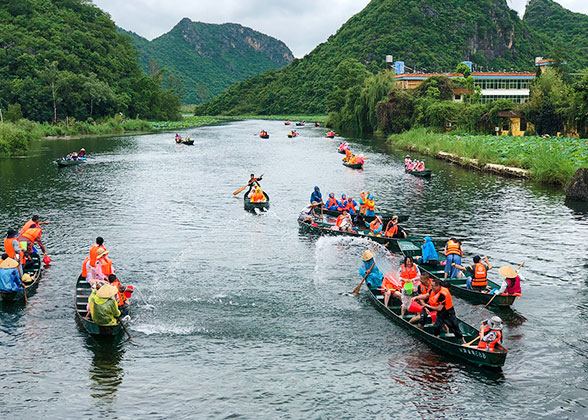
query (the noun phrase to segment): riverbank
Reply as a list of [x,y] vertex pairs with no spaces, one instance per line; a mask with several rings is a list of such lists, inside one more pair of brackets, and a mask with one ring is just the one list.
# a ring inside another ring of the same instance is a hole
[[588,165],[588,143],[585,139],[567,138],[544,138],[535,136],[527,137],[446,134],[436,133],[424,128],[420,128],[389,136],[387,141],[392,145],[411,151],[415,151],[464,166],[480,170],[527,178],[537,182],[564,186],[578,168]]
[[143,133],[178,130],[209,125],[235,120],[233,117],[188,116],[178,121],[151,121],[136,119],[126,119],[120,115],[98,122],[86,122],[72,120],[53,125],[48,123],[39,123],[23,119],[16,122],[5,122],[0,125],[0,156],[14,156],[26,154],[32,141],[43,139],[73,139],[87,137],[113,135],[129,133]]

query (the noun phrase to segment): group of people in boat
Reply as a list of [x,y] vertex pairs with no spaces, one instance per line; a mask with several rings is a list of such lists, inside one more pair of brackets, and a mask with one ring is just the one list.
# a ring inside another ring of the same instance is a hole
[[74,152],[70,153],[65,156],[64,160],[69,161],[85,160],[87,157],[86,149],[82,148],[79,152]]
[[90,284],[92,291],[88,300],[87,314],[86,318],[90,319],[98,325],[103,326],[113,326],[118,324],[118,318],[128,315],[129,300],[133,291],[133,286],[124,286],[116,276],[112,260],[108,257],[109,253],[104,244],[104,239],[97,236],[95,244],[90,247],[89,254],[85,259],[83,263],[81,276]]
[[420,172],[425,171],[425,165],[424,161],[416,160],[418,159],[412,160],[410,156],[411,155],[406,155],[405,158],[405,170],[410,171],[415,171]]
[[23,267],[27,265],[32,259],[33,254],[38,254],[34,246],[38,245],[48,259],[45,246],[42,241],[42,230],[41,225],[47,225],[49,222],[40,221],[38,214],[29,219],[18,232],[13,229],[8,229],[7,234],[3,242],[3,252],[0,259],[0,292],[14,292],[22,290],[24,286],[33,282],[35,280],[27,273],[23,273]]
[[190,137],[186,137],[185,139],[180,136],[180,135],[176,133],[175,137],[175,141],[178,145],[179,144],[191,141],[191,139]]
[[246,193],[245,192],[245,197],[249,197],[250,201],[253,203],[262,203],[267,201],[267,200],[263,191],[261,188],[260,183],[263,177],[263,174],[258,177],[251,173],[248,183],[248,189]]
[[260,132],[260,136],[262,137],[266,137],[269,136],[269,133],[265,130],[262,129]]
[[[388,308],[391,296],[401,304],[400,313],[403,318],[406,313],[414,315],[407,321],[412,324],[418,324],[419,328],[424,329],[426,324],[432,323],[432,333],[439,337],[442,331],[453,333],[456,339],[466,344],[457,319],[451,293],[448,288],[444,286],[443,280],[436,278],[432,280],[427,272],[421,272],[411,256],[405,257],[397,272],[389,272],[385,274],[378,268],[371,250],[366,250],[362,256],[362,263],[359,269],[360,276],[364,277],[369,288],[381,292],[384,297],[384,305]],[[496,316],[482,322],[478,345],[479,349],[493,351],[496,345],[502,341],[502,320]],[[512,275],[514,271],[509,265],[500,269],[504,275]]]
[[357,164],[362,164],[362,166],[365,162],[365,159],[362,153],[358,156],[354,155],[349,148],[345,148],[347,149],[344,149],[345,153],[345,157],[342,160],[347,163],[352,165]]
[[334,138],[336,134],[335,133],[335,132],[331,130],[332,131],[328,131],[326,134],[327,137]]
[[293,130],[289,132],[288,135],[290,137],[294,137],[298,136],[299,133],[295,130]]

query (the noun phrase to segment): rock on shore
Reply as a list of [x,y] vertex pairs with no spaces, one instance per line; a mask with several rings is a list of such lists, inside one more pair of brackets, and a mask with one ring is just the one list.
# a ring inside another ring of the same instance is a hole
[[565,188],[566,198],[574,200],[588,201],[588,168],[579,168],[574,175],[566,185]]

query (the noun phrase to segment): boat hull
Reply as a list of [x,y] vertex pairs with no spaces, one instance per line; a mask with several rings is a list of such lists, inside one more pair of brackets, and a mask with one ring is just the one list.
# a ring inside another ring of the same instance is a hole
[[264,192],[264,195],[267,201],[263,202],[252,203],[248,196],[244,197],[244,208],[246,211],[253,212],[257,209],[261,211],[267,211],[270,206],[268,193]]
[[431,177],[432,173],[432,171],[431,170],[419,171],[413,171],[405,170],[405,172],[418,177],[428,178]]
[[86,164],[86,159],[80,159],[78,160],[57,160],[56,162],[59,167],[63,167],[76,166],[84,164]]
[[343,165],[349,168],[354,169],[363,169],[363,164],[357,163],[359,164],[348,164],[350,163],[343,162]]

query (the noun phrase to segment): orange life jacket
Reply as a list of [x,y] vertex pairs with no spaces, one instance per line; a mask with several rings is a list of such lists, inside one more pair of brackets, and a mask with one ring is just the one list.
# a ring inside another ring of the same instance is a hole
[[347,200],[347,208],[350,213],[353,212],[355,212],[355,207],[353,203],[353,200],[350,196]]
[[103,274],[103,275],[108,276],[113,273],[112,264],[112,260],[105,256],[104,256],[99,259],[99,260],[101,264],[101,270]]
[[83,263],[82,272],[82,277],[86,278],[87,276],[87,264],[89,260],[90,262],[90,257],[86,257]]
[[16,252],[13,245],[13,241],[17,239],[15,238],[5,238],[4,241],[4,248],[5,252],[9,257],[14,259],[16,255]]
[[99,249],[103,249],[106,250],[104,246],[100,245],[101,246],[95,245],[93,245],[90,249],[89,256],[90,254],[90,260],[89,258],[90,264],[93,267],[97,266],[96,265],[96,263],[98,251]]
[[344,215],[339,215],[337,218],[336,222],[336,226],[339,227],[341,226],[343,222],[346,218]]
[[373,211],[375,208],[375,201],[373,200],[366,200],[366,205],[368,209]]
[[19,232],[19,236],[23,234],[26,231],[33,225],[36,224],[34,221],[30,220],[26,222]]
[[391,222],[389,222],[387,226],[386,231],[383,236],[394,237],[398,231],[398,225],[394,224]]
[[425,287],[423,283],[420,283],[418,287],[418,294],[421,295],[427,294],[431,292],[431,291],[432,286],[430,282],[428,287]]
[[27,239],[32,243],[33,243],[39,238],[42,236],[42,229],[38,227],[34,228],[30,228],[25,231],[21,236],[22,238],[26,238]]
[[119,287],[123,285],[121,284],[118,280],[110,284],[115,287],[116,286],[118,299],[117,300],[118,306],[121,306],[125,304],[127,300],[126,296],[122,293],[121,294],[120,289]]
[[485,349],[487,348],[492,351],[495,347],[501,340],[502,336],[502,332],[499,330],[491,330],[488,328],[486,332],[486,334],[491,331],[495,332],[497,336],[497,338],[491,342],[487,342],[480,340],[478,347],[480,349]]
[[477,263],[474,268],[474,272],[472,280],[472,286],[475,287],[483,287],[487,286],[487,271],[485,266],[481,263]]
[[407,280],[411,280],[415,279],[418,275],[417,267],[414,264],[409,268],[402,264],[401,267],[401,271],[400,276],[401,280],[405,281]]
[[399,286],[393,282],[391,278],[387,276],[384,276],[382,283],[382,289],[384,292],[387,291],[399,290]]
[[370,224],[370,229],[371,233],[375,234],[378,229],[380,226],[381,225],[378,219],[374,219]]
[[449,240],[447,243],[447,250],[446,255],[456,254],[461,256],[462,254],[461,252],[459,243],[455,241]]
[[337,202],[333,197],[329,197],[326,204],[326,208],[328,209],[334,206],[337,207]]
[[431,292],[431,294],[429,298],[429,304],[434,307],[438,305],[438,300],[441,294],[445,296],[445,301],[444,306],[445,310],[450,310],[453,306],[452,298],[450,293],[448,289],[444,287],[441,287],[438,293]]

